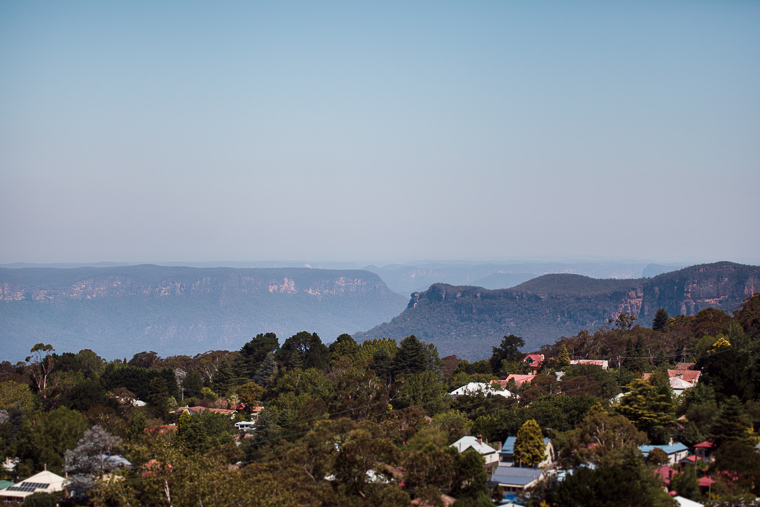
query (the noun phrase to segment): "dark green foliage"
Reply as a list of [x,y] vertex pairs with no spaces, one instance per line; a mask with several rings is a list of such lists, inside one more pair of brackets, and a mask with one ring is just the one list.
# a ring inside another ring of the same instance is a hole
[[652,331],[662,331],[667,324],[669,320],[669,316],[667,312],[664,308],[659,308],[656,313],[654,318],[652,322]]
[[303,369],[314,368],[325,370],[329,367],[330,357],[329,349],[322,342],[319,336],[315,333],[309,333],[304,331],[294,335],[287,339],[279,350],[275,353],[275,357],[280,364],[287,368],[301,368]]
[[200,397],[203,384],[200,374],[196,371],[193,370],[188,373],[183,382],[182,386],[184,390],[183,397]]
[[279,341],[275,333],[266,333],[264,334],[259,334],[243,345],[240,350],[235,360],[234,367],[235,375],[244,382],[252,380],[264,361],[269,354],[277,351],[279,347]]
[[521,351],[521,348],[525,346],[525,341],[520,337],[513,335],[504,336],[499,347],[492,347],[493,351],[489,362],[491,368],[491,372],[495,374],[499,374],[503,361],[513,362],[522,360],[524,355]]
[[148,392],[146,397],[146,401],[153,415],[159,419],[166,420],[169,414],[168,395],[168,391],[166,387],[166,383],[164,379],[160,377],[154,377],[150,380]]
[[218,395],[224,397],[238,384],[238,380],[233,370],[232,365],[228,360],[224,359],[220,363],[212,378],[212,388]]
[[379,349],[372,357],[372,368],[378,378],[388,383],[391,381],[393,374],[393,369],[394,361],[393,356],[390,355],[386,349]]
[[414,335],[411,335],[402,340],[394,359],[393,370],[395,376],[403,374],[409,375],[421,372],[425,370],[428,363],[428,354],[426,350],[426,345],[422,342]]
[[748,442],[750,437],[751,421],[745,411],[740,400],[735,396],[733,396],[724,403],[712,429],[713,440],[718,447],[729,441]]
[[38,492],[31,495],[25,497],[21,505],[23,507],[56,507],[57,503],[57,495],[45,493]]
[[128,428],[127,435],[128,439],[133,442],[137,440],[143,436],[146,428],[146,417],[142,412],[138,411],[134,413],[134,414]]
[[674,475],[671,482],[671,489],[677,492],[681,496],[696,501],[701,499],[698,480],[695,465],[689,464],[684,467],[682,472]]
[[617,407],[618,412],[630,419],[640,430],[646,432],[650,440],[656,444],[664,443],[668,440],[669,432],[675,425],[676,421],[673,405],[668,394],[664,394],[655,386],[646,381],[636,379],[629,387],[630,392],[625,395]]
[[88,379],[76,384],[62,395],[60,400],[61,404],[75,410],[83,412],[95,406],[110,406],[116,409],[116,404],[114,400],[108,398],[106,391],[99,381]]
[[157,377],[163,378],[167,391],[167,396],[179,397],[179,390],[173,370],[167,366],[159,370],[155,369],[147,369],[131,366],[117,366],[112,363],[107,365],[101,377],[101,381],[104,388],[108,391],[121,387],[125,388],[132,392],[138,399],[146,401],[149,391],[150,380]]
[[276,374],[276,363],[274,353],[270,351],[260,365],[253,377],[253,381],[265,388],[268,386],[271,379]]
[[714,469],[719,471],[726,472],[736,478],[737,485],[747,491],[751,491],[756,497],[760,492],[760,454],[755,451],[752,446],[745,441],[733,440],[735,441],[728,441],[719,447],[715,455]]
[[550,504],[559,507],[616,507],[620,505],[627,505],[641,507],[661,507],[678,505],[661,489],[661,482],[640,459],[632,458],[621,464],[601,465],[594,469],[582,467],[575,470],[549,492],[548,499]]
[[450,494],[459,501],[469,501],[471,505],[479,505],[483,504],[483,499],[489,500],[487,487],[486,485],[487,475],[482,457],[475,451],[471,449],[461,454],[457,454],[454,461],[454,477],[452,482]]
[[203,411],[198,414],[190,417],[187,427],[184,431],[182,437],[183,444],[191,453],[200,454],[206,453],[210,450],[228,444],[234,444],[234,440],[233,435],[236,431],[232,421],[228,416],[207,411]]
[[336,360],[341,357],[354,357],[358,350],[359,346],[351,336],[347,334],[342,334],[337,337],[335,341],[330,344],[329,349],[333,359]]

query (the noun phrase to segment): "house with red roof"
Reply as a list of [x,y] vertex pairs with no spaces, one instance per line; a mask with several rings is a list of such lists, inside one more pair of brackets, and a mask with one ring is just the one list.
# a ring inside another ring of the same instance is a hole
[[542,354],[527,354],[523,360],[524,363],[527,364],[533,374],[537,373],[540,369],[546,357]]
[[238,411],[230,409],[211,408],[200,406],[189,407],[188,406],[178,408],[178,412],[188,412],[190,416],[196,415],[204,411],[208,411],[228,416],[232,419],[237,412]]
[[531,382],[535,378],[536,374],[529,374],[525,375],[519,374],[510,374],[506,379],[502,380],[491,380],[491,383],[498,383],[501,385],[502,389],[506,389],[507,384],[510,380],[514,380],[516,385],[519,387],[526,382]]
[[675,369],[673,370],[669,369],[668,374],[669,378],[676,378],[692,384],[697,383],[702,371],[697,370],[685,369]]
[[609,362],[606,360],[584,359],[579,360],[571,360],[570,365],[591,365],[598,366],[605,370],[607,370],[609,366]]

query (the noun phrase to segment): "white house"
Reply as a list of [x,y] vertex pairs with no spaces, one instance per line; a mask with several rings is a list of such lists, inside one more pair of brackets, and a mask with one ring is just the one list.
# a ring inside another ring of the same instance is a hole
[[34,493],[53,493],[63,491],[69,481],[63,477],[48,471],[44,471],[28,478],[21,482],[0,491],[0,498],[7,500],[13,498],[20,501]]
[[501,390],[497,389],[492,385],[486,383],[476,382],[471,382],[466,385],[459,388],[449,393],[453,397],[469,395],[486,394],[498,395],[506,397],[512,397],[512,393],[507,390]]
[[479,453],[484,459],[486,465],[494,464],[499,462],[499,454],[497,450],[482,441],[482,436],[465,436],[451,445],[458,450],[459,454],[467,451],[467,450],[472,449]]
[[667,445],[642,445],[638,447],[641,450],[645,457],[653,450],[657,448],[661,449],[668,456],[670,465],[675,465],[689,454],[688,448],[683,444],[679,442],[675,442]]

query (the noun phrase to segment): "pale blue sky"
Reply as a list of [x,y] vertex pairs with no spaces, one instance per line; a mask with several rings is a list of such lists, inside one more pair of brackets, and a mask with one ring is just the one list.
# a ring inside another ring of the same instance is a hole
[[415,259],[616,258],[679,261],[732,260],[759,263],[758,191],[760,187],[760,1],[688,1],[654,2],[178,2],[1,2],[0,12],[0,262],[36,262],[269,260],[278,259],[401,261]]

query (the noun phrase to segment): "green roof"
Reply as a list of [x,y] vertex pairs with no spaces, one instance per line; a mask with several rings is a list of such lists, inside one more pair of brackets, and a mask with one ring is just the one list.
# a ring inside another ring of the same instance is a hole
[[2,490],[14,485],[14,483],[10,481],[4,480],[0,480],[0,490]]

